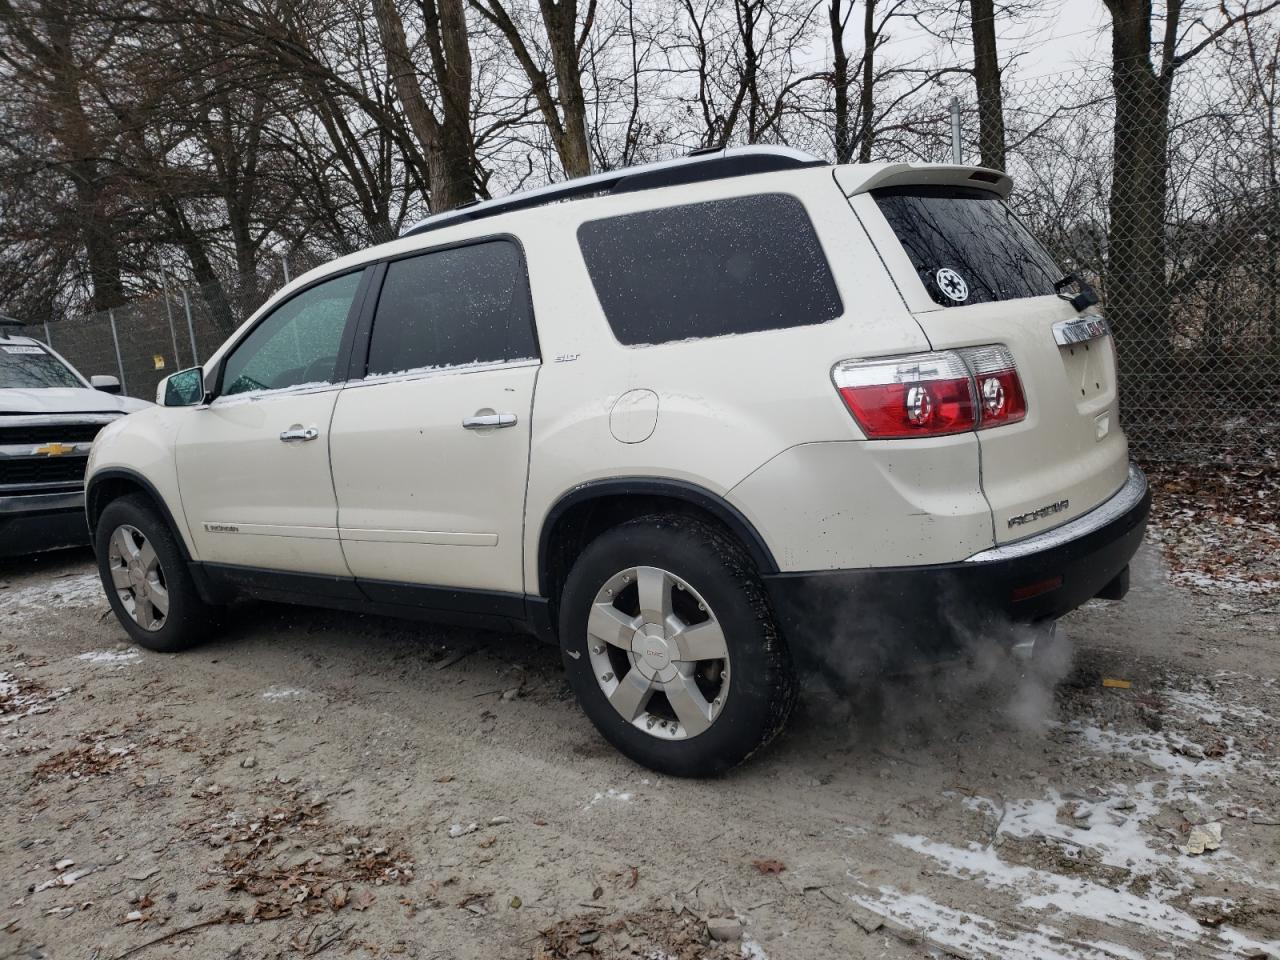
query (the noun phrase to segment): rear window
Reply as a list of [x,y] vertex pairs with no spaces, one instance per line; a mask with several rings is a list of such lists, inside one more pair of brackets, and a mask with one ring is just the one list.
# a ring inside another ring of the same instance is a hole
[[815,231],[799,199],[788,195],[766,194],[677,206],[586,222],[579,227],[578,240],[592,283],[615,336],[625,345],[654,344],[823,323],[843,313],[841,300]]
[[946,307],[1049,295],[1062,273],[1001,198],[985,190],[913,187],[872,191],[872,195],[901,243],[934,302]]
[[81,388],[86,386],[65,364],[39,346],[22,344],[0,344],[0,389]]

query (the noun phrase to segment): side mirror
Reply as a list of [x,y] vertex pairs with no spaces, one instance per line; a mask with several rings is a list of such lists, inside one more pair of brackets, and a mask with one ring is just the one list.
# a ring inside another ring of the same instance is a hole
[[110,394],[119,394],[121,391],[121,386],[117,377],[108,375],[95,375],[90,378],[90,384],[92,388]]
[[192,406],[201,403],[205,396],[203,372],[198,366],[174,373],[160,382],[157,391],[157,404],[168,407]]

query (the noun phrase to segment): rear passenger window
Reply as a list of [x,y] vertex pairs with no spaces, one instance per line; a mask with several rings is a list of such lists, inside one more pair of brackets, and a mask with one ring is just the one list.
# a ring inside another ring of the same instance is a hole
[[374,316],[367,368],[368,376],[415,370],[535,358],[537,354],[525,265],[519,247],[511,241],[501,240],[437,251],[389,263]]
[[591,280],[611,328],[621,344],[651,344],[824,323],[843,312],[841,300],[817,236],[800,200],[790,195],[766,194],[671,207],[586,222],[579,227],[578,240]]

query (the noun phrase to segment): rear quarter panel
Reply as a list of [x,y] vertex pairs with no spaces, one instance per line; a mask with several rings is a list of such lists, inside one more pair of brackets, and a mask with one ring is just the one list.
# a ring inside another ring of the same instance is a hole
[[[815,442],[863,439],[829,379],[833,364],[849,357],[927,349],[927,340],[912,319],[826,167],[552,206],[518,230],[526,251],[543,362],[535,399],[525,541],[526,583],[537,585],[537,546],[542,525],[555,502],[581,484],[607,477],[657,477],[688,481],[722,497],[756,469],[789,448]],[[577,227],[585,221],[652,208],[763,192],[792,194],[803,202],[833,271],[844,312],[826,324],[646,346],[623,346],[613,335],[596,296],[578,246]],[[658,409],[655,429],[643,442],[621,443],[610,429],[610,412],[623,394],[639,389],[654,391]],[[746,504],[751,519],[776,558],[787,554],[790,534],[785,516]]]

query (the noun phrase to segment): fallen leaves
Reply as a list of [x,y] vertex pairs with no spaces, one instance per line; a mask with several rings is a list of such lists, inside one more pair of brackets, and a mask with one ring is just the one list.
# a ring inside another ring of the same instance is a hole
[[778,860],[774,859],[758,859],[751,862],[758,873],[765,875],[779,874],[786,869],[785,864]]
[[566,960],[579,957],[660,956],[678,960],[718,960],[741,956],[739,944],[708,943],[706,923],[688,911],[675,911],[665,907],[630,912],[611,921],[595,913],[569,917],[541,930],[538,936],[539,942],[533,953],[534,960]]
[[38,781],[49,781],[62,778],[85,779],[107,775],[131,761],[137,750],[137,744],[132,743],[121,746],[112,746],[107,743],[107,736],[100,735],[85,735],[89,742],[57,753],[40,763],[32,773]]
[[222,870],[228,890],[244,892],[254,898],[249,919],[266,920],[289,915],[301,918],[340,911],[347,907],[360,912],[370,909],[377,897],[368,887],[352,891],[352,885],[404,885],[414,878],[414,862],[399,849],[375,844],[337,828],[328,821],[326,801],[322,798],[304,798],[300,791],[292,791],[274,808],[237,823],[234,828],[216,840],[229,846],[222,860]]
[[1280,527],[1276,525],[1274,504],[1280,497],[1280,467],[1262,467],[1255,470],[1207,470],[1202,465],[1164,463],[1147,465],[1147,477],[1154,493],[1149,537],[1160,544],[1174,582],[1200,592],[1226,592],[1244,596],[1265,596],[1280,592]]

